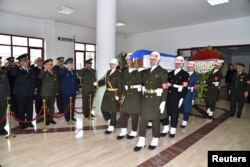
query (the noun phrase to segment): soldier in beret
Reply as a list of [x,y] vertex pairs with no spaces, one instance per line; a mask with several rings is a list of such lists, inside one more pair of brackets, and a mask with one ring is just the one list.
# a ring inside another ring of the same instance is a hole
[[149,151],[155,149],[158,145],[160,134],[160,120],[166,118],[167,114],[165,108],[165,106],[167,98],[167,91],[168,87],[167,80],[167,70],[163,69],[159,64],[160,60],[160,53],[158,52],[152,52],[150,56],[150,62],[151,68],[144,71],[142,74],[143,93],[142,102],[142,109],[140,121],[139,126],[139,139],[135,148],[134,149],[135,152],[139,151],[145,146],[146,132],[147,124],[149,120],[152,120],[152,134],[153,138],[151,141],[150,145],[148,147]]
[[[42,82],[41,93],[42,99],[45,100],[47,108],[49,113],[53,115],[55,112],[54,104],[55,102],[55,98],[58,93],[58,82],[57,75],[52,69],[53,65],[53,61],[52,59],[48,59],[44,61],[44,70],[40,72],[39,77],[40,78]],[[56,123],[51,116],[47,116],[46,124],[49,125],[50,123],[55,124],[57,124]]]
[[[75,106],[75,102],[76,94],[78,94],[79,90],[79,85],[78,81],[77,74],[76,70],[73,69],[73,58],[69,58],[64,62],[65,66],[65,67],[62,68],[60,72],[60,76],[62,77],[62,88],[63,102],[64,110],[65,112],[68,108],[69,103],[70,105],[70,97],[72,97],[72,104],[73,102],[72,111],[72,120],[75,121],[77,120],[74,117]],[[65,114],[65,118],[66,122],[69,122],[70,118],[70,112],[68,112]]]
[[[4,119],[2,118],[6,115],[7,104],[7,100],[11,99],[10,98],[10,88],[7,73],[6,71],[2,69],[2,57],[0,57],[0,119]],[[6,124],[6,119],[3,120],[3,122],[0,122],[0,135],[7,135],[8,133],[4,128]]]
[[[92,69],[92,59],[89,59],[84,62],[84,68],[79,71],[78,74],[82,79],[82,103],[83,115],[87,118],[89,117],[90,111],[92,107],[91,105],[90,107],[88,101],[91,100],[91,104],[92,106],[93,104],[93,102],[96,90],[97,83],[96,74],[96,70]],[[95,114],[91,113],[91,116],[94,117],[94,115]],[[90,98],[91,96],[91,99]]]
[[57,63],[58,64],[54,65],[53,70],[57,75],[58,80],[59,92],[57,96],[56,97],[56,101],[57,107],[59,111],[59,113],[63,113],[64,111],[63,101],[62,90],[62,77],[60,76],[60,72],[63,68],[64,62],[64,57],[58,57],[57,59]]
[[243,107],[247,97],[248,97],[248,93],[250,89],[250,79],[248,75],[244,72],[244,64],[240,63],[237,63],[236,66],[236,72],[233,77],[231,86],[229,92],[230,96],[231,94],[230,110],[231,116],[234,116],[237,109],[237,118],[240,118],[241,116]]
[[206,82],[208,85],[208,89],[206,93],[205,101],[207,112],[208,119],[213,119],[213,114],[215,110],[216,102],[217,102],[219,98],[220,86],[220,81],[222,77],[222,73],[221,73],[220,69],[224,60],[217,60],[215,64],[215,68],[214,69],[206,81]]
[[[17,115],[18,118],[24,121],[28,121],[32,120],[33,116],[33,105],[34,85],[34,71],[30,68],[28,64],[29,62],[28,58],[28,54],[23,54],[16,58],[19,62],[20,66],[18,68],[17,66],[13,69],[11,71],[11,75],[16,78],[15,79],[15,83],[13,91],[13,93],[15,96]],[[24,129],[28,127],[34,127],[32,123],[19,123],[21,129]]]
[[120,100],[122,93],[122,80],[121,71],[117,69],[118,64],[118,60],[116,58],[112,58],[110,64],[110,69],[106,74],[105,78],[102,79],[98,81],[98,84],[99,86],[106,85],[106,90],[103,96],[101,107],[101,110],[105,121],[108,121],[108,127],[104,133],[107,134],[109,134],[113,132],[116,125],[116,113],[119,112],[120,108]]

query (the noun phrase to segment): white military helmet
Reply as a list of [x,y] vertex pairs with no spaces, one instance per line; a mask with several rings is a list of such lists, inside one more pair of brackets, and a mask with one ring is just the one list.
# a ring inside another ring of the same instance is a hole
[[155,51],[150,54],[150,59],[160,60],[160,53]]
[[110,62],[110,64],[114,64],[118,65],[118,59],[114,58],[112,58]]
[[222,65],[223,61],[224,63],[224,60],[218,59],[217,61],[216,59],[215,65],[220,65],[218,66]]
[[184,63],[184,58],[182,56],[178,56],[177,58],[176,56],[175,63]]

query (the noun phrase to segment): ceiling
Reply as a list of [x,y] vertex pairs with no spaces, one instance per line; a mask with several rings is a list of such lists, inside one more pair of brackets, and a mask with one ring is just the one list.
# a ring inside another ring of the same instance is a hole
[[[178,27],[216,21],[236,18],[250,16],[250,0],[230,0],[230,3],[215,6],[211,6],[204,0],[117,0],[117,19],[126,22],[126,26],[121,27],[117,27],[117,32],[124,34],[130,34]],[[92,28],[96,28],[96,0],[0,0],[0,11],[10,13],[44,19],[52,19],[59,22]],[[71,15],[64,15],[56,12],[56,8],[62,5],[77,9],[77,11]]]

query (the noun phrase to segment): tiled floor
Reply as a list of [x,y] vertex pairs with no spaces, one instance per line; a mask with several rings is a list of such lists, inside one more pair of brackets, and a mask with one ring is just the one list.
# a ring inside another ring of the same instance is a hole
[[[215,118],[212,122],[204,118],[205,109],[203,105],[195,106],[187,128],[183,129],[178,127],[176,137],[172,139],[168,137],[160,138],[159,145],[155,150],[151,151],[145,148],[139,152],[134,152],[133,149],[137,142],[138,138],[130,140],[125,139],[120,141],[116,141],[116,137],[120,132],[119,125],[113,134],[107,136],[103,133],[107,125],[96,107],[96,118],[92,121],[85,118],[80,114],[76,114],[77,121],[72,125],[68,125],[63,118],[59,118],[56,125],[50,125],[47,133],[42,132],[43,126],[42,122],[37,124],[34,129],[30,128],[25,130],[21,130],[17,128],[12,129],[16,135],[16,138],[8,140],[1,136],[0,139],[0,163],[4,167],[27,167],[31,166],[44,167],[59,167],[88,166],[96,167],[101,166],[127,167],[140,166],[169,166],[177,167],[188,166],[192,167],[207,166],[207,150],[250,150],[250,143],[248,140],[250,136],[250,105],[246,103],[242,117],[239,119],[232,117],[228,117],[229,102],[221,99],[217,104]],[[152,138],[151,134],[151,130],[147,130],[147,136],[146,143],[149,144]],[[79,109],[81,100],[78,97],[76,105]],[[13,126],[18,125],[14,121]],[[183,118],[181,113],[180,120]]]

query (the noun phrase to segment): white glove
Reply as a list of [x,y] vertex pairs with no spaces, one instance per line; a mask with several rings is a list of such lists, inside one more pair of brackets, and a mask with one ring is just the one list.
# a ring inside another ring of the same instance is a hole
[[219,86],[219,82],[213,82],[212,85],[213,83],[216,87]]
[[179,101],[179,103],[178,107],[180,108],[182,104],[183,100],[183,99],[182,97]]
[[194,100],[192,100],[192,105],[194,105]]
[[161,115],[163,113],[165,108],[165,103],[167,102],[164,101],[162,102],[161,103],[159,107]]
[[96,86],[99,84],[96,82],[94,82],[93,85]]
[[118,102],[119,98],[116,94],[115,98]]
[[125,90],[127,91],[128,90],[128,86],[126,84],[125,86]]

